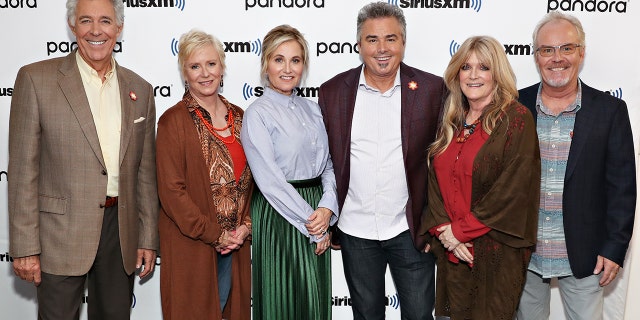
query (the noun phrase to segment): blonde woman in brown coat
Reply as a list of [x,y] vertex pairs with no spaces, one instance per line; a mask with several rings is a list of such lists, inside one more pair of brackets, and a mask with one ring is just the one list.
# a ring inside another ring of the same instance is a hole
[[248,213],[249,199],[253,183],[240,140],[243,110],[229,102],[218,92],[223,83],[224,65],[224,51],[220,42],[212,36],[199,31],[190,31],[179,39],[179,63],[187,89],[182,100],[163,114],[158,123],[157,147],[158,192],[162,208],[159,221],[161,256],[161,299],[164,319],[250,319],[251,277],[250,245],[247,239],[251,233],[251,221]]

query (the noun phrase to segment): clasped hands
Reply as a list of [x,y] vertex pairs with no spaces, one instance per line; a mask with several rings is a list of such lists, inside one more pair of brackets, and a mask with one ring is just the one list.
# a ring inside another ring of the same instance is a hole
[[473,256],[468,249],[473,246],[471,243],[463,243],[458,240],[454,235],[452,231],[451,224],[447,224],[438,228],[437,230],[440,234],[438,238],[447,250],[453,252],[454,256],[463,261],[469,263],[473,263]]
[[324,253],[330,246],[331,242],[331,238],[329,230],[330,219],[333,214],[331,210],[323,207],[319,207],[309,216],[308,221],[305,225],[310,235],[315,236],[319,239],[316,244],[315,254],[320,255]]
[[231,251],[239,249],[243,244],[246,238],[250,235],[250,231],[246,225],[242,225],[235,229],[237,230],[230,231],[224,230],[220,238],[219,243],[215,248],[217,252],[224,255],[230,253]]

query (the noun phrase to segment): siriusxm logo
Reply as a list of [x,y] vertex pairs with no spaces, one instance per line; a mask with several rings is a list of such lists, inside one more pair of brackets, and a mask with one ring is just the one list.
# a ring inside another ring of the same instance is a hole
[[152,7],[156,8],[163,7],[174,7],[179,8],[182,12],[184,9],[186,0],[123,0],[123,3],[128,7],[139,8],[137,7],[144,8],[148,8]]
[[0,0],[0,9],[11,8],[37,8],[37,0]]
[[[242,91],[243,97],[246,101],[253,97],[259,97],[263,95],[264,91],[264,87],[259,86],[255,88],[248,84],[244,83]],[[307,98],[314,97],[318,97],[319,87],[295,87],[295,94],[298,96]]]
[[3,96],[12,96],[13,90],[13,88],[0,88],[0,97]]
[[618,88],[616,89],[612,89],[607,91],[610,95],[615,97],[621,99],[623,98],[622,89],[623,88]]
[[328,52],[333,54],[354,53],[359,53],[359,48],[356,42],[352,44],[347,42],[343,43],[336,42],[332,42],[328,44],[324,42],[318,42],[316,46],[316,50],[317,54],[316,56],[320,56],[321,54],[325,54]]
[[[61,42],[57,43],[52,41],[46,43],[47,49],[47,54],[48,56],[54,53],[58,52],[65,53],[69,53],[77,48],[77,42]],[[122,53],[122,42],[118,41],[114,47],[113,52],[116,53]]]
[[627,4],[629,0],[625,1],[589,0],[584,1],[578,0],[548,0],[547,11],[548,12],[556,10],[567,11],[575,11],[598,12],[613,12],[614,10],[619,13],[627,13]]
[[0,254],[0,262],[13,262],[13,258],[7,252],[3,254]]
[[532,55],[534,51],[532,45],[530,44],[503,44],[505,51],[506,55]]
[[352,300],[351,298],[346,296],[342,297],[334,296],[331,300],[331,305],[334,306],[352,306]]
[[387,296],[387,300],[386,305],[392,307],[397,310],[400,305],[398,294],[397,291],[395,294],[391,296]]
[[[223,42],[224,46],[224,53],[234,53],[249,52],[253,53],[257,55],[261,55],[262,42],[259,38],[253,41],[237,42]],[[170,45],[172,54],[175,56],[179,53],[179,41],[173,38]]]
[[251,8],[259,7],[260,8],[312,8],[310,7],[319,8],[324,8],[324,0],[245,0],[245,10],[247,11]]
[[[503,44],[505,50],[505,54],[510,55],[532,55],[534,52],[532,44]],[[455,40],[451,40],[449,47],[450,56],[454,55],[461,46]]]
[[242,93],[245,100],[249,100],[250,98],[254,96],[259,97],[264,93],[264,88],[262,87],[256,87],[255,89],[248,84],[246,82],[243,87],[243,91]]
[[450,44],[449,49],[450,56],[452,56],[459,50],[460,46],[455,40],[452,40]]
[[402,8],[425,8],[442,9],[453,8],[451,9],[464,8],[468,9],[470,8],[477,12],[479,12],[482,6],[482,0],[387,0],[387,3],[398,6]]
[[[351,298],[347,296],[341,297],[335,296],[331,298],[331,305],[335,307],[346,306],[352,306],[352,298]],[[400,305],[400,303],[398,293],[394,293],[396,294],[390,296],[386,296],[386,300],[385,305],[388,306],[395,308],[393,309],[398,309]]]
[[179,41],[178,41],[174,38],[172,38],[171,45],[171,51],[174,57],[175,56],[177,55],[179,51],[178,46]]
[[261,53],[262,45],[262,41],[258,38],[252,41],[238,42],[230,42],[224,41],[224,52],[226,53],[231,52],[229,53],[251,52],[259,56]]
[[[132,303],[131,307],[132,309],[135,308],[137,301],[137,299],[135,293],[133,293],[132,296]],[[89,296],[87,295],[83,295],[83,296],[81,299],[81,303],[86,304],[89,302]]]

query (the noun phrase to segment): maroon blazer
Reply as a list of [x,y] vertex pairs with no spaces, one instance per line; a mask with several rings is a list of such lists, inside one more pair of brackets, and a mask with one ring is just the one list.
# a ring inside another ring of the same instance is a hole
[[[427,205],[426,193],[427,187],[427,148],[434,140],[439,123],[446,91],[442,78],[408,66],[403,63],[400,68],[402,102],[401,109],[402,114],[401,129],[403,156],[409,195],[406,207],[407,220],[415,247],[420,250],[426,245],[426,238],[418,234],[422,214],[426,211]],[[352,122],[358,86],[362,65],[358,67],[339,74],[321,85],[319,92],[319,101],[329,139],[329,146],[336,178],[339,209],[342,210],[349,186],[350,172],[350,150]],[[410,89],[409,83],[418,85],[416,89]]]

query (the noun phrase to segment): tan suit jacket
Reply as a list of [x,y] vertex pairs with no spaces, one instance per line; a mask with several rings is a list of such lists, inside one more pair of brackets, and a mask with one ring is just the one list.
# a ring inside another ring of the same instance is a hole
[[[96,256],[101,230],[107,186],[107,174],[95,125],[76,62],[76,55],[74,51],[67,56],[39,62],[22,67],[18,72],[11,104],[9,136],[9,186],[10,255],[14,257],[40,255],[41,268],[43,272],[59,275],[82,275],[88,272]],[[118,214],[120,242],[125,270],[129,274],[134,272],[138,247],[158,250],[157,219],[159,204],[157,196],[155,160],[155,106],[152,86],[133,72],[116,65],[122,105]]]

